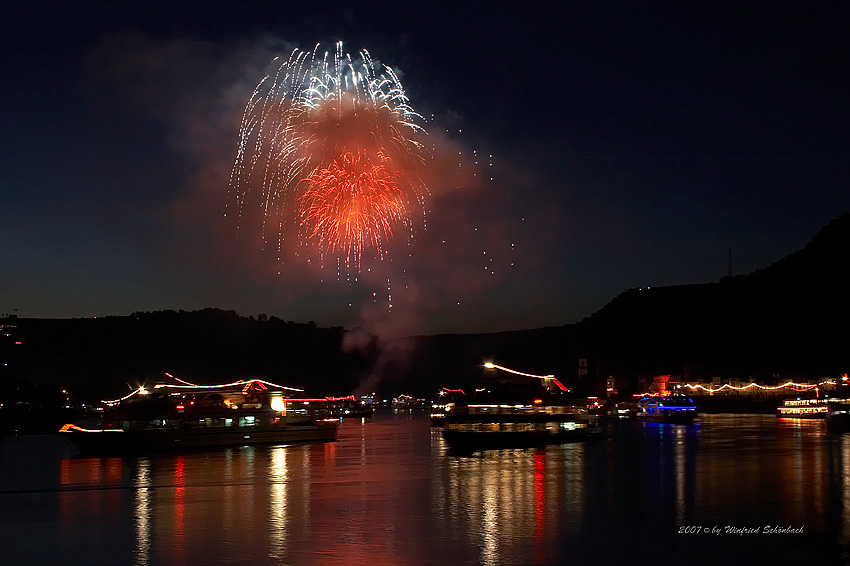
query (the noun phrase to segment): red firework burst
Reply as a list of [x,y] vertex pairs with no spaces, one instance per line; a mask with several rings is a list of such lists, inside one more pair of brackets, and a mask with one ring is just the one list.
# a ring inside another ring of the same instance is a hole
[[390,159],[379,151],[374,161],[364,150],[355,153],[347,152],[332,161],[328,167],[314,170],[304,181],[308,186],[299,199],[301,206],[301,224],[307,231],[308,238],[316,240],[322,252],[326,254],[338,251],[345,255],[347,265],[353,259],[359,269],[360,260],[364,248],[370,245],[381,251],[382,244],[391,239],[394,225],[407,222],[405,195],[400,173],[387,167]]

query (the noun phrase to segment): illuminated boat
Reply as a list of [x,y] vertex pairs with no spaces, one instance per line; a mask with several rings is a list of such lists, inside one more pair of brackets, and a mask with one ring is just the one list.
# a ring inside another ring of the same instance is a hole
[[340,409],[341,416],[347,418],[366,418],[371,417],[374,413],[372,406],[363,401],[351,401],[343,404]]
[[442,423],[442,436],[452,450],[460,452],[470,452],[490,449],[535,447],[587,440],[602,435],[602,430],[597,418],[581,408],[568,405],[516,404],[495,403],[491,404],[471,404],[465,407],[456,407],[454,412],[445,416]]
[[437,397],[431,401],[431,408],[429,416],[432,425],[437,426],[442,426],[447,418],[454,413],[456,407],[459,403],[462,407],[467,403],[465,390],[461,389],[451,389],[443,387],[437,394]]
[[841,401],[839,400],[830,400],[827,398],[819,398],[799,399],[787,399],[777,409],[777,416],[781,418],[825,419],[829,410],[829,403]]
[[537,447],[585,440],[600,436],[602,432],[598,417],[589,413],[588,401],[568,398],[569,389],[552,375],[538,375],[521,372],[488,362],[483,367],[492,371],[490,380],[467,395],[461,390],[444,389],[442,393],[451,393],[453,399],[444,401],[445,406],[432,417],[432,422],[442,422],[441,434],[452,451],[463,453],[491,449]]
[[431,422],[434,426],[442,426],[445,422],[446,418],[451,415],[455,404],[453,403],[441,403],[437,402],[432,404],[429,417]]
[[635,416],[644,420],[663,423],[686,424],[692,423],[697,416],[697,407],[692,399],[683,395],[674,394],[667,396],[645,396],[640,400]]
[[620,420],[634,418],[640,409],[640,404],[637,402],[618,402],[608,409],[605,415],[608,419]]
[[64,425],[60,430],[85,453],[142,452],[184,448],[335,441],[340,419],[334,416],[332,399],[304,399],[288,397],[294,389],[281,387],[261,380],[246,380],[218,386],[178,385],[158,385],[152,393],[141,387],[125,398],[107,403],[99,425],[92,428],[71,424]]
[[428,408],[429,404],[427,400],[410,396],[411,395],[402,394],[397,397],[393,398],[391,404],[392,409],[397,410],[401,410],[424,409]]

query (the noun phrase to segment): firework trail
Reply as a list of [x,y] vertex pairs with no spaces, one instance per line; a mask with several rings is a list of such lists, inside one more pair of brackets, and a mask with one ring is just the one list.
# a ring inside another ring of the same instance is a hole
[[342,43],[337,43],[335,53],[320,56],[318,44],[311,53],[295,49],[286,61],[276,59],[251,96],[243,116],[236,159],[231,174],[228,208],[234,207],[240,227],[244,216],[257,211],[262,215],[262,238],[264,246],[276,245],[281,253],[285,239],[295,235],[299,245],[317,245],[322,258],[332,253],[341,257],[346,267],[355,266],[358,270],[364,250],[374,248],[379,256],[400,227],[412,239],[420,216],[424,229],[425,202],[428,192],[424,179],[428,155],[418,137],[424,135],[421,116],[414,111],[396,74],[387,66],[375,65],[365,49],[355,58],[342,52]]

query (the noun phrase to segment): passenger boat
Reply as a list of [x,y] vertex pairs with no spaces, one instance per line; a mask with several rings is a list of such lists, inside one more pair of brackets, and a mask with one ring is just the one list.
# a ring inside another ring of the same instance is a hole
[[514,448],[535,447],[586,440],[601,435],[602,429],[596,417],[587,413],[585,408],[568,405],[547,405],[532,402],[515,404],[505,403],[491,403],[471,404],[465,407],[456,406],[453,413],[445,415],[442,422],[442,436],[453,451],[463,452],[502,448]]
[[430,420],[433,426],[441,426],[445,423],[446,418],[455,412],[455,406],[459,404],[462,406],[466,404],[465,393],[463,389],[452,389],[442,388],[438,393],[437,397],[431,401]]
[[638,404],[636,416],[641,419],[653,422],[681,424],[691,424],[697,416],[697,407],[692,399],[683,395],[674,394],[666,396],[644,396]]
[[777,409],[777,416],[783,418],[825,419],[830,410],[830,405],[845,403],[850,403],[850,400],[844,399],[832,399],[826,398],[789,399],[785,401]]
[[552,375],[536,375],[517,371],[488,362],[483,367],[490,371],[491,379],[467,395],[461,390],[442,390],[452,394],[432,416],[432,423],[442,423],[441,434],[452,451],[464,453],[490,449],[535,447],[585,440],[600,436],[602,432],[598,417],[589,413],[587,400],[577,400],[566,397],[570,390]]
[[429,416],[431,423],[435,426],[442,426],[445,422],[446,418],[451,415],[455,404],[453,403],[432,403],[431,410]]
[[340,420],[334,413],[329,399],[306,399],[289,397],[294,390],[256,379],[214,386],[158,384],[152,393],[142,386],[125,398],[106,402],[99,424],[92,428],[75,424],[66,424],[60,430],[85,453],[141,452],[187,448],[282,443],[335,441]]

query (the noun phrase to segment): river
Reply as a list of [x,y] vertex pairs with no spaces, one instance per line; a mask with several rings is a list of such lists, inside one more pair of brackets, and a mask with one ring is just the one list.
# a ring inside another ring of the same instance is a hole
[[337,442],[305,445],[244,447],[133,457],[81,458],[63,436],[21,436],[0,438],[0,563],[15,565],[201,565],[212,564],[389,566],[394,565],[719,564],[761,564],[847,563],[850,556],[850,434],[827,433],[823,422],[776,418],[768,415],[703,415],[694,426],[624,422],[610,427],[602,440],[536,449],[489,451],[467,456],[452,456],[424,413],[387,413],[367,419],[343,421]]

